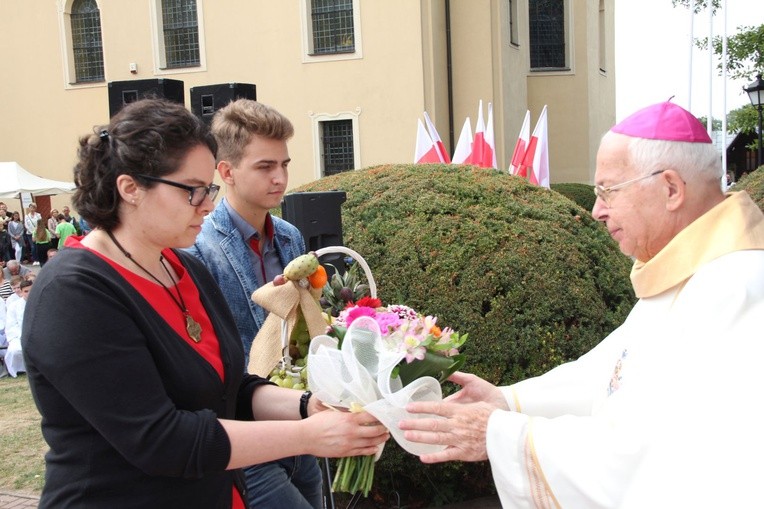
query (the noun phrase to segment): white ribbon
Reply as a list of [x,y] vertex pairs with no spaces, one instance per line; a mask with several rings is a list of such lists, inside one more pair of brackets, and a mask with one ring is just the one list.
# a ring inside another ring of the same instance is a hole
[[308,363],[308,382],[311,390],[317,398],[328,405],[349,408],[357,405],[370,413],[389,429],[395,441],[408,452],[417,456],[443,450],[445,446],[416,443],[406,440],[397,425],[400,420],[427,417],[432,418],[437,416],[426,414],[411,414],[405,410],[406,404],[416,401],[442,401],[441,386],[435,378],[427,376],[418,379],[403,387],[400,378],[391,378],[391,374],[396,365],[405,358],[405,352],[382,336],[379,326],[372,317],[363,316],[355,319],[347,331],[340,351],[337,339],[324,335],[314,337],[310,344]]

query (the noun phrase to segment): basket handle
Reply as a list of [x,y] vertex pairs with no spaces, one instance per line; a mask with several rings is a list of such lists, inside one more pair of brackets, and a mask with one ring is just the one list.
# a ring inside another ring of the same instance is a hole
[[338,253],[345,254],[351,257],[358,262],[364,271],[365,276],[368,282],[371,298],[377,298],[377,290],[375,281],[368,265],[360,254],[353,250],[343,246],[326,246],[328,247],[321,248],[315,251],[315,255],[320,258],[322,255]]

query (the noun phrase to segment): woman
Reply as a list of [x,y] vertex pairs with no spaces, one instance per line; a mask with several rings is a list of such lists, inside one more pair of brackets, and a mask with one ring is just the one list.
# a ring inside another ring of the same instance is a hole
[[[162,100],[141,100],[125,106],[105,130],[80,140],[79,160],[75,168],[74,208],[94,227],[92,232],[57,255],[36,280],[27,304],[23,338],[28,374],[35,401],[43,417],[42,431],[50,447],[40,507],[243,507],[241,467],[292,455],[345,456],[372,453],[389,435],[369,414],[319,411],[319,402],[296,391],[280,388],[256,376],[244,375],[244,353],[232,316],[216,283],[196,258],[175,249],[192,245],[205,215],[211,211],[218,186],[212,184],[216,145],[205,125],[181,105]],[[71,309],[77,309],[77,320],[71,320]]]
[[16,260],[21,264],[24,242],[23,236],[24,234],[24,227],[21,221],[19,212],[13,212],[11,219],[7,227],[8,232],[11,237],[12,247],[14,251]]
[[33,265],[41,265],[39,259],[36,243],[33,238],[39,222],[41,222],[41,216],[37,211],[37,207],[35,203],[30,203],[28,207],[24,218],[25,234],[26,243],[28,244],[30,248]]
[[45,223],[41,220],[36,223],[33,235],[33,243],[35,247],[34,251],[37,257],[37,263],[42,267],[47,263],[48,257],[47,251],[51,248],[51,236]]
[[51,245],[57,246],[58,242],[58,238],[56,234],[56,228],[58,224],[57,217],[59,213],[57,209],[52,209],[47,220],[47,228],[51,236]]

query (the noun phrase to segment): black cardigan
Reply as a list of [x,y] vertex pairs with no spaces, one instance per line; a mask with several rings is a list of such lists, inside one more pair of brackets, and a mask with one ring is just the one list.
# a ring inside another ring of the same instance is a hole
[[180,251],[177,255],[199,289],[200,297],[217,333],[226,380],[222,382],[214,368],[183,340],[118,272],[96,255],[84,249],[67,248],[49,262],[34,283],[26,306],[22,337],[23,351],[33,397],[42,415],[42,432],[51,450],[46,454],[46,479],[39,507],[125,508],[130,507],[231,508],[232,482],[244,491],[241,472],[224,470],[230,458],[230,441],[216,417],[252,420],[251,400],[254,389],[266,380],[244,374],[244,355],[237,329],[220,289],[200,261]]

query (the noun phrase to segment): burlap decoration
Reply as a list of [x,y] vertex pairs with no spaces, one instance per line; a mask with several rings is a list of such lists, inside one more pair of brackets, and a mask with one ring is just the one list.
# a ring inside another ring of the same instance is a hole
[[310,336],[314,337],[325,333],[327,325],[322,315],[319,304],[308,288],[301,288],[297,282],[289,281],[279,287],[269,283],[255,291],[252,295],[252,300],[270,313],[253,341],[250,352],[248,373],[268,377],[272,369],[279,363],[283,355],[282,336],[282,321],[287,320],[287,334],[291,334],[297,320],[297,309],[301,310],[305,318]]

